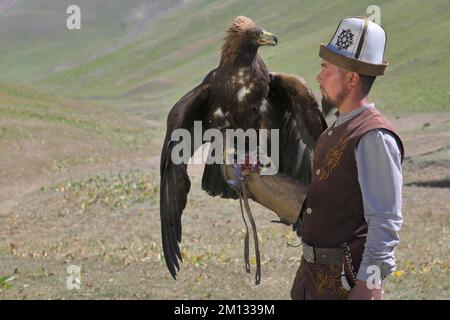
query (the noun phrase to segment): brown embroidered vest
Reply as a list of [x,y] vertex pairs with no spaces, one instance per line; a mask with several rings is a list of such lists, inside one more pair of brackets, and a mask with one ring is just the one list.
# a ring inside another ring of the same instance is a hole
[[332,248],[341,246],[343,242],[351,240],[367,232],[367,225],[364,218],[363,204],[361,191],[358,181],[357,169],[355,155],[355,147],[362,136],[370,130],[379,129],[384,129],[393,133],[397,141],[403,160],[403,144],[386,118],[374,108],[365,110],[353,118],[339,126],[329,128],[319,137],[314,153],[312,182],[303,207],[303,220],[298,231],[303,241],[312,246]]

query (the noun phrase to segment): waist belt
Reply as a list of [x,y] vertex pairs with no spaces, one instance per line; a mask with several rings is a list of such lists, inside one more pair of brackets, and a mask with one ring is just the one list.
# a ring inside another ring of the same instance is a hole
[[339,265],[343,263],[342,248],[319,248],[311,246],[302,241],[303,252],[303,256],[305,260],[309,263],[328,264],[335,265]]

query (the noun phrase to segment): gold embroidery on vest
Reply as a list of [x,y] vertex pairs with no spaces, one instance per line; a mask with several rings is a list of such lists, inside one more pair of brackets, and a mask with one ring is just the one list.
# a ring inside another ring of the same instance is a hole
[[329,176],[335,167],[336,167],[340,164],[340,160],[342,156],[347,145],[347,143],[349,139],[349,137],[347,138],[341,138],[338,143],[336,147],[335,145],[326,155],[324,163],[320,169],[321,175],[320,173],[319,181],[326,180]]
[[343,288],[341,280],[341,270],[340,266],[334,265],[322,265],[316,267],[315,272],[314,282],[320,294],[325,294],[330,291],[335,294],[342,296],[346,296],[349,292]]
[[319,139],[317,142],[316,146],[314,150],[313,164],[313,168],[315,171],[315,169],[318,165],[318,163],[319,153],[323,145],[323,140],[325,139]]

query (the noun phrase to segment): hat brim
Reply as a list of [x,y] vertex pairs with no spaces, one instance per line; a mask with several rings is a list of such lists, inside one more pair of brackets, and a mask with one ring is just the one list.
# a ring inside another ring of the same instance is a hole
[[369,76],[378,76],[383,75],[389,63],[385,61],[381,64],[373,64],[369,63],[349,57],[344,56],[337,53],[333,51],[328,48],[322,43],[320,46],[319,56],[335,65],[347,70]]

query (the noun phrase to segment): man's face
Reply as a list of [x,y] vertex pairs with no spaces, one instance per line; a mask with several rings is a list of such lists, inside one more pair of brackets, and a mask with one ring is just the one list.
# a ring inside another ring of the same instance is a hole
[[338,107],[339,107],[347,95],[348,94],[348,90],[345,85],[345,74],[346,72],[335,65],[325,60],[322,60],[321,65],[321,70],[316,79],[320,86],[320,88],[323,98],[329,103]]

